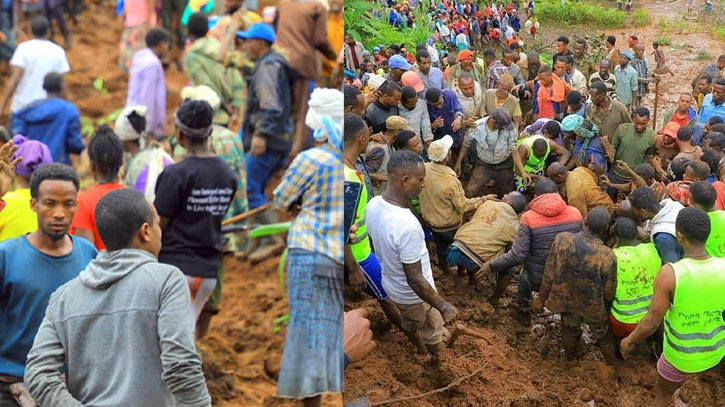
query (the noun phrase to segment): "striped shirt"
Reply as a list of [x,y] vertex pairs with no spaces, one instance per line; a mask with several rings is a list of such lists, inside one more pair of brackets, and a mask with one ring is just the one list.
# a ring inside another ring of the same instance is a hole
[[342,152],[334,147],[329,143],[301,152],[294,160],[286,171],[279,185],[274,191],[274,204],[286,210],[301,200],[301,211],[292,222],[288,235],[288,247],[302,249],[328,256],[339,264],[343,264],[344,174]]

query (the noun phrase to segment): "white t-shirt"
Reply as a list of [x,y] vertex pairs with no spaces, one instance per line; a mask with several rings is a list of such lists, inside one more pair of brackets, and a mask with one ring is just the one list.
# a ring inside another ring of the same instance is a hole
[[17,47],[9,63],[24,69],[23,73],[13,97],[10,109],[12,113],[18,112],[33,102],[46,98],[47,94],[43,89],[44,78],[49,73],[54,72],[60,74],[64,74],[70,71],[70,67],[64,49],[48,40],[38,39],[34,39],[20,43]]
[[421,260],[423,278],[436,290],[430,263],[429,254],[426,246],[424,232],[417,219],[409,209],[400,207],[389,203],[380,196],[376,196],[367,204],[365,216],[368,234],[372,240],[376,255],[382,267],[382,283],[383,287],[393,302],[401,304],[417,304],[423,301],[408,284],[402,263],[411,264]]

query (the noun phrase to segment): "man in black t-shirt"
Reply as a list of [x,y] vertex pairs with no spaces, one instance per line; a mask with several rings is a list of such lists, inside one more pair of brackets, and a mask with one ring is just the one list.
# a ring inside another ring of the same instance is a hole
[[175,115],[178,143],[187,150],[188,154],[181,162],[167,166],[159,176],[156,186],[155,206],[159,214],[163,231],[162,248],[158,258],[160,262],[176,266],[185,274],[190,290],[195,321],[216,285],[222,247],[221,236],[221,222],[230,205],[236,191],[237,182],[234,174],[228,165],[211,151],[208,141],[212,130],[213,109],[206,101],[187,101],[180,106]]

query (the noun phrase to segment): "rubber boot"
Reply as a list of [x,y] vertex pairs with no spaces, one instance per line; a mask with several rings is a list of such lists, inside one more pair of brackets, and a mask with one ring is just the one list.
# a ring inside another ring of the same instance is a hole
[[562,329],[561,334],[562,345],[564,349],[567,361],[572,361],[577,359],[577,346],[581,333],[576,334],[571,332],[568,332],[564,329]]
[[418,354],[425,354],[427,351],[427,349],[420,332],[416,331],[411,332],[403,330],[403,331],[417,350]]
[[212,318],[215,314],[213,311],[204,309],[201,313],[197,321],[196,328],[196,339],[200,340],[204,338],[208,332],[209,325]]
[[[258,248],[249,254],[248,260],[253,264],[258,263],[264,260],[280,253],[284,250],[285,244],[282,235],[277,234],[277,235],[266,236],[260,239]],[[271,224],[277,222],[277,216],[274,209],[270,208],[258,215],[257,219],[263,224]]]

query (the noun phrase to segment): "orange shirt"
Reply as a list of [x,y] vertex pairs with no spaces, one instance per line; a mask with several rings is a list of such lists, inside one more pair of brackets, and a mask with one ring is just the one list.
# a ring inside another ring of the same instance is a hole
[[81,191],[78,195],[78,201],[77,210],[74,216],[70,229],[70,234],[75,234],[76,228],[92,231],[94,238],[93,245],[100,251],[107,248],[102,241],[97,229],[95,219],[95,209],[98,202],[105,194],[113,190],[125,188],[125,186],[117,183],[107,183],[95,185],[87,190]]
[[[344,41],[344,21],[342,13],[337,14],[333,13],[330,13],[328,19],[328,40],[333,49],[339,53],[342,49]],[[337,64],[336,60],[325,59],[323,56],[322,76],[330,76]]]

